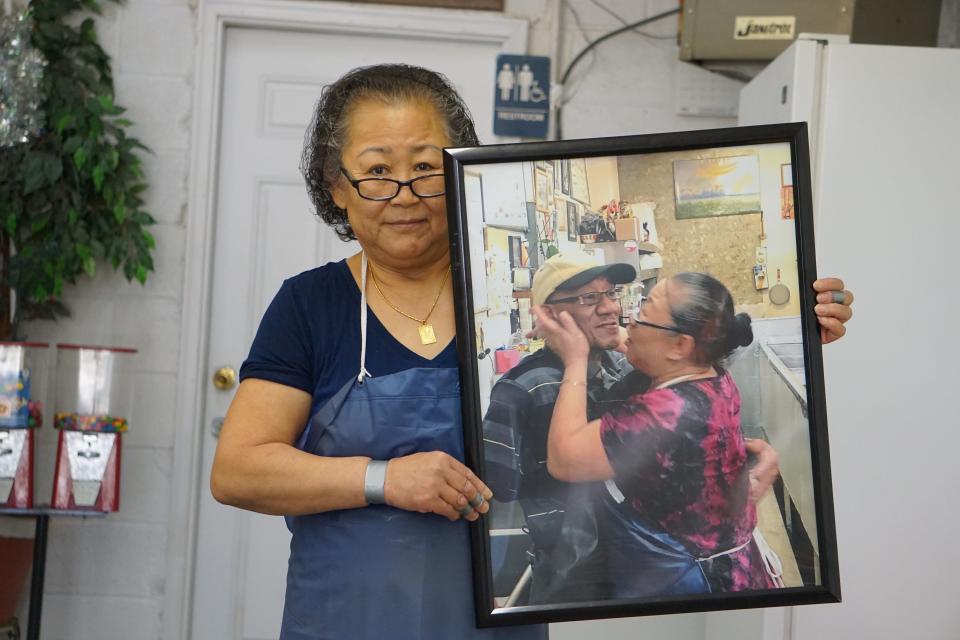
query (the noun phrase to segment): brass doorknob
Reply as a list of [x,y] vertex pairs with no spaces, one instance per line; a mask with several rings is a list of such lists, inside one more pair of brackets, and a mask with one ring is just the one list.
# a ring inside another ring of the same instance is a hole
[[217,389],[226,391],[232,389],[236,384],[237,377],[236,372],[232,367],[227,366],[223,366],[216,371],[213,377],[213,381],[214,385]]

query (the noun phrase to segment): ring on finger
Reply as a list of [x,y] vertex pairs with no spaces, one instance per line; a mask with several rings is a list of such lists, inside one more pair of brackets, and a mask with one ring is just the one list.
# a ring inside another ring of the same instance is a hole
[[837,291],[835,290],[831,292],[832,294],[832,302],[838,304],[844,304],[846,301],[846,296],[845,291]]
[[461,517],[466,518],[470,516],[474,511],[474,507],[468,504],[459,509],[459,513]]
[[470,501],[470,504],[475,508],[479,509],[486,501],[483,495],[478,491]]

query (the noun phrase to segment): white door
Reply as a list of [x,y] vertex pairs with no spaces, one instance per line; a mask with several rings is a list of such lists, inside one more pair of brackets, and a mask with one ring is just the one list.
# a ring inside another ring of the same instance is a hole
[[[210,329],[207,361],[210,375],[222,365],[238,370],[249,348],[261,316],[284,278],[357,252],[356,243],[344,243],[312,214],[298,166],[306,127],[322,86],[354,67],[387,61],[419,64],[447,74],[471,108],[481,139],[492,141],[493,83],[476,80],[490,77],[502,45],[497,41],[465,42],[446,37],[410,37],[406,34],[376,36],[331,32],[320,33],[248,28],[227,28],[225,41]],[[281,518],[264,516],[218,505],[205,488],[216,443],[211,427],[224,415],[234,391],[219,391],[208,383],[205,400],[202,473],[191,636],[197,640],[277,638],[279,631],[290,537]]]

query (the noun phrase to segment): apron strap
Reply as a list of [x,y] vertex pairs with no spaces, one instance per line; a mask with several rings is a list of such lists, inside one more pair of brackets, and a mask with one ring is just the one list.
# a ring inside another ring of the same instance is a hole
[[366,299],[366,282],[368,266],[366,252],[361,252],[361,303],[360,315],[361,329],[361,348],[359,370],[357,377],[358,383],[362,384],[365,377],[373,377],[365,368],[368,309]]
[[[730,555],[739,551],[746,547],[753,541],[753,537],[752,537],[742,544],[737,546],[711,555],[706,557],[697,558],[697,562],[706,562],[725,555]],[[759,531],[755,528],[754,535]]]
[[785,584],[783,578],[783,569],[781,560],[778,555],[769,545],[759,528],[755,527],[753,534],[753,538],[756,543],[761,555],[766,570],[769,576],[777,588],[784,588]]
[[613,479],[609,479],[604,482],[604,484],[607,490],[610,495],[617,504],[621,504],[625,502],[626,498]]
[[663,389],[674,385],[692,378],[698,374],[688,374],[671,379],[655,387],[656,391],[657,390]]
[[759,527],[755,527],[750,538],[744,543],[736,547],[719,552],[710,556],[696,559],[698,563],[706,562],[725,555],[731,555],[748,546],[751,542],[755,543],[759,552],[766,572],[776,588],[784,588],[785,584],[783,578],[782,563],[777,553],[768,544]]

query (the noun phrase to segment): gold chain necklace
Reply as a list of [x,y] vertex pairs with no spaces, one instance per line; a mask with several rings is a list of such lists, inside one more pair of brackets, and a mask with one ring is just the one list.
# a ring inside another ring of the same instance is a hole
[[427,314],[422,320],[402,311],[387,298],[380,287],[374,271],[371,265],[370,270],[371,278],[378,292],[384,300],[393,310],[407,318],[416,321],[421,325],[418,327],[421,343],[424,345],[433,344],[437,342],[435,331],[433,325],[427,323],[427,321],[437,305],[450,271],[449,267],[445,272],[436,297],[430,309]]

